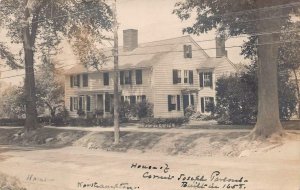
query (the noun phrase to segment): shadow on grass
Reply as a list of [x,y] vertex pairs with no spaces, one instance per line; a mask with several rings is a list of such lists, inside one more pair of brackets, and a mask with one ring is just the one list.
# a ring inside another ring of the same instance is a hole
[[148,133],[150,132],[121,132],[120,135],[120,142],[117,146],[113,144],[114,140],[114,133],[112,132],[104,132],[103,135],[105,135],[105,139],[101,146],[101,148],[109,151],[117,151],[126,152],[129,150],[138,150],[142,152],[146,152],[148,150],[152,149],[161,139],[165,134],[165,133],[154,132]]

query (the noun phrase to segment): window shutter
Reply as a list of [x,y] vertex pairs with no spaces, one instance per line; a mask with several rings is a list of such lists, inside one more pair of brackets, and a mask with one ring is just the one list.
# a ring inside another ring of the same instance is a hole
[[188,48],[188,58],[192,58],[192,45],[189,45]]
[[136,96],[130,96],[130,104],[133,104],[131,105],[136,104]]
[[189,72],[189,83],[192,84],[193,84],[193,71],[191,69]]
[[73,99],[74,98],[70,97],[70,111],[73,111]]
[[81,79],[80,75],[75,76],[77,77],[77,82],[76,86],[80,87],[80,77]]
[[70,79],[70,87],[73,88],[73,76],[71,74]]
[[124,85],[124,71],[120,71],[120,84],[123,85]]
[[136,84],[142,84],[142,70],[136,70]]
[[177,84],[178,82],[178,74],[177,70],[173,70],[173,84]]
[[213,88],[213,83],[212,76],[212,72],[209,73],[210,87]]
[[191,105],[195,106],[194,105],[194,95],[190,95],[191,97]]
[[107,92],[105,95],[105,112],[110,112],[110,96]]
[[201,112],[204,113],[205,107],[204,102],[204,98],[202,96],[201,101]]
[[180,111],[180,106],[181,108],[180,104],[181,100],[180,99],[180,95],[177,95],[177,110]]
[[83,102],[83,101],[82,97],[79,97],[79,110],[83,110],[82,106]]
[[83,87],[88,87],[88,74],[84,74],[82,75],[83,81]]
[[86,104],[87,108],[86,109],[87,111],[91,111],[91,97],[90,96],[86,96],[86,102],[87,106]]
[[201,71],[199,75],[200,87],[201,87],[205,86],[203,84],[203,79],[204,73],[202,72]]
[[129,84],[132,84],[132,71],[129,71]]
[[103,73],[103,78],[104,86],[108,86],[109,84],[109,73]]
[[187,58],[187,52],[188,50],[187,45],[185,45],[183,46],[184,52],[184,58]]
[[168,95],[168,111],[172,111],[171,100],[172,96],[170,95]]

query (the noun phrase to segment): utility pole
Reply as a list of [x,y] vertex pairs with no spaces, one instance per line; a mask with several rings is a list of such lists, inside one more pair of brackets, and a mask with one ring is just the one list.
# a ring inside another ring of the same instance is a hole
[[118,83],[119,79],[118,74],[119,70],[118,61],[119,63],[118,50],[118,29],[117,14],[116,1],[118,0],[114,0],[113,7],[113,11],[114,29],[114,47],[113,51],[114,61],[114,144],[119,144],[120,135],[119,120],[119,96]]

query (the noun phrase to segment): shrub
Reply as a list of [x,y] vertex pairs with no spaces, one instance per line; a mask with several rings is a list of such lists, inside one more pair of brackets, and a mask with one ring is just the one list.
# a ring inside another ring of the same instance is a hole
[[195,108],[194,106],[190,105],[185,109],[185,117],[189,117],[189,118],[194,114],[196,113]]
[[180,127],[184,124],[188,123],[189,121],[190,120],[186,117],[179,117],[175,118],[145,118],[141,120],[142,123],[145,128],[169,128]]
[[136,115],[137,115],[139,119],[145,118],[148,117],[153,117],[153,104],[145,100],[144,101],[137,103],[135,106]]
[[71,126],[80,126],[85,127],[100,126],[102,127],[113,126],[113,118],[111,117],[107,117],[105,118],[96,118],[92,119],[80,118],[72,118],[67,121],[67,123]]
[[1,119],[0,120],[0,126],[24,126],[25,124],[25,119],[9,118],[3,118]]
[[[248,72],[241,74],[241,76],[235,76],[223,77],[218,80],[216,86],[216,96],[217,104],[214,111],[218,120],[219,124],[251,124],[255,122],[257,114],[258,100],[257,96],[258,90],[256,72],[256,66],[250,66]],[[293,85],[289,83],[288,77],[284,75],[279,75],[279,106],[280,118],[283,120],[287,120],[295,113],[296,109],[296,105],[297,97],[296,99],[295,89]]]

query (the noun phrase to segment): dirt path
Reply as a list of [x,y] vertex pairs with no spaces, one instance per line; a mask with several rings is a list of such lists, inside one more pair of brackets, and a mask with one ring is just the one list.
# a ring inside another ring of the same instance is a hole
[[[259,153],[253,154],[248,157],[239,158],[209,157],[165,156],[160,154],[146,153],[142,154],[133,152],[121,153],[109,152],[97,150],[90,150],[78,147],[69,147],[58,149],[42,150],[38,150],[30,148],[10,147],[1,146],[0,149],[5,150],[0,153],[0,171],[20,179],[24,186],[31,190],[55,190],[98,189],[118,189],[105,187],[101,188],[84,187],[83,184],[96,182],[99,184],[115,186],[115,184],[128,183],[127,187],[137,187],[142,190],[169,190],[198,189],[181,187],[181,182],[177,178],[182,174],[194,176],[195,175],[203,176],[209,180],[212,172],[219,171],[222,178],[227,177],[238,179],[248,180],[241,189],[256,190],[299,190],[300,186],[300,153],[293,149],[300,146],[299,141],[293,141],[280,147],[277,147],[264,154]],[[170,180],[148,179],[142,177],[145,172],[151,174],[167,176],[174,175],[174,179]],[[131,168],[134,163],[152,166],[163,167],[163,170],[151,170]],[[215,182],[215,186],[223,187],[224,184],[234,184],[232,183]],[[169,168],[166,174],[163,171],[166,163]]]

